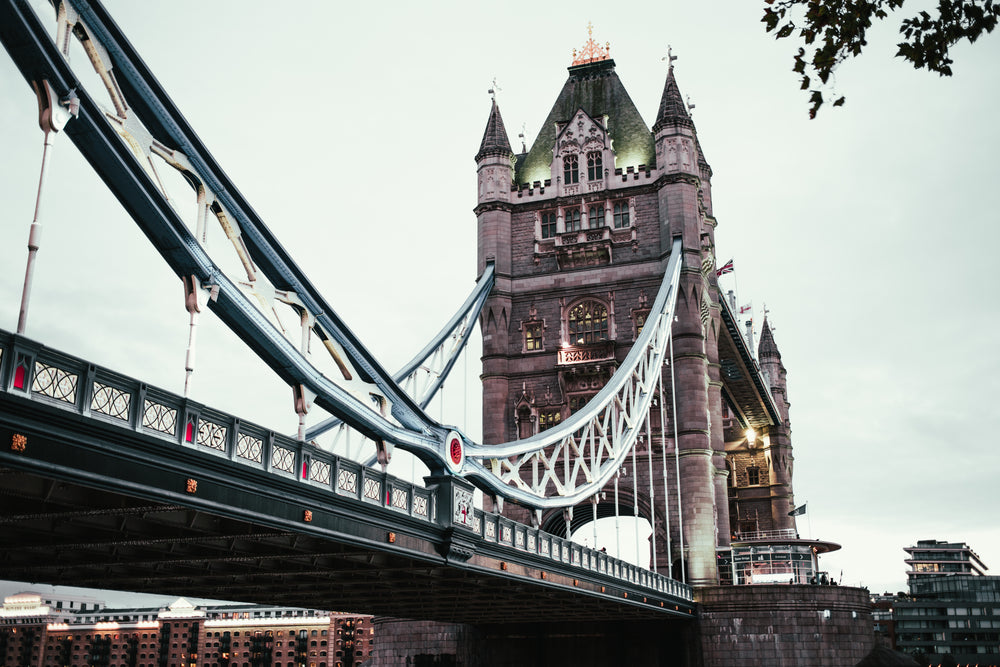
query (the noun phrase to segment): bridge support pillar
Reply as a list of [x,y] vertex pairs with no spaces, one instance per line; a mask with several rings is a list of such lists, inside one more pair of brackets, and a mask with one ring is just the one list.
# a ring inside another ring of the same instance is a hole
[[449,475],[432,475],[424,478],[424,483],[431,491],[436,503],[434,510],[437,523],[448,529],[440,553],[449,560],[467,561],[475,553],[474,512],[474,486],[462,478]]

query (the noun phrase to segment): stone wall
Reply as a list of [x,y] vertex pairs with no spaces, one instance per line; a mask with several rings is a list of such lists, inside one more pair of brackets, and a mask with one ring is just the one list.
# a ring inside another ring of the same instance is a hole
[[371,664],[375,667],[438,667],[604,667],[608,665],[621,665],[631,667],[657,667],[664,664],[679,667],[699,667],[696,624],[687,619],[667,619],[649,622],[629,621],[587,621],[536,623],[509,623],[478,626],[409,621],[376,617],[376,646]]
[[809,665],[853,666],[869,652],[873,645],[873,626],[868,589],[834,586],[781,585],[754,585],[734,587],[713,587],[697,590],[695,594],[699,609],[702,654],[704,667],[722,667],[767,665],[771,667],[787,667]]

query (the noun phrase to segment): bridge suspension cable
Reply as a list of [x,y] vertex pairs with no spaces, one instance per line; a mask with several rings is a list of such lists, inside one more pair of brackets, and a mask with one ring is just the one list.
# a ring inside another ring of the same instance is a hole
[[[224,173],[98,0],[61,0],[57,14],[59,40],[80,39],[110,101],[110,108],[101,108],[86,89],[78,88],[80,114],[65,130],[185,286],[193,324],[202,307],[209,307],[294,391],[296,411],[303,417],[316,404],[388,451],[393,444],[415,454],[434,471],[466,476],[489,494],[538,509],[570,508],[602,490],[625,463],[640,433],[666,359],[681,264],[680,239],[673,241],[663,280],[643,331],[611,380],[585,407],[557,427],[527,439],[498,445],[481,445],[426,414],[424,401],[443,380],[443,373],[415,396],[401,387],[399,377],[388,374],[324,299]],[[78,78],[31,9],[23,1],[2,0],[0,4],[0,39],[29,83],[47,82],[60,96],[79,86]],[[180,172],[195,192],[199,212],[193,230],[181,217],[163,187],[153,157]],[[205,232],[208,218],[215,217],[238,261],[217,261],[207,247]],[[431,357],[440,353],[449,370],[455,359],[432,341]],[[453,350],[464,345],[472,319],[459,325],[463,340],[454,339]],[[486,299],[488,275],[484,271],[475,298]],[[314,340],[326,353],[324,360],[311,352]],[[403,382],[417,370],[407,365]],[[298,325],[284,324],[288,313]]]

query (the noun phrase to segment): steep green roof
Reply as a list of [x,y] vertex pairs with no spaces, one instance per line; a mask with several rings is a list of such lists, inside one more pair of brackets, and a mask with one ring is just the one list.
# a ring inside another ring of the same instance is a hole
[[550,179],[550,169],[556,137],[556,122],[569,122],[580,108],[596,120],[606,115],[613,148],[616,154],[615,168],[637,167],[641,165],[655,166],[655,154],[653,137],[614,70],[614,61],[610,59],[569,67],[569,76],[524,160],[520,162],[516,178],[519,184]]

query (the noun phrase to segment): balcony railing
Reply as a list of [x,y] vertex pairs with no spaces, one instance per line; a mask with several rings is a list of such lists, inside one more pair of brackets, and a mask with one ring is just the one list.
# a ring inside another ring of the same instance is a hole
[[580,346],[571,346],[558,349],[558,365],[570,365],[582,363],[587,363],[599,361],[614,360],[614,341],[603,341],[595,344]]
[[787,539],[798,539],[798,532],[794,529],[781,529],[777,530],[741,532],[737,533],[733,541],[742,542],[769,541]]

